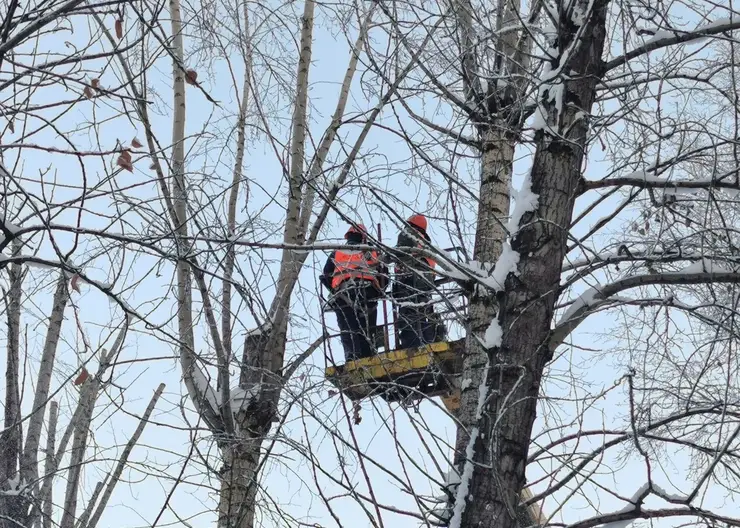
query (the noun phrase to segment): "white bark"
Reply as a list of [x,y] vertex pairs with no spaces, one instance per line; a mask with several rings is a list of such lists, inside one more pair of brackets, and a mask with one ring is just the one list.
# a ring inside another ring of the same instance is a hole
[[67,475],[67,481],[62,518],[60,522],[60,528],[73,528],[76,517],[77,504],[80,485],[80,479],[91,421],[100,381],[94,378],[88,380],[82,386],[79,401],[81,411],[79,420],[74,430],[70,459],[70,465]]
[[[246,146],[246,120],[250,93],[251,63],[251,50],[248,3],[243,1],[243,38],[245,43],[244,56],[244,79],[237,123],[237,138],[235,159],[227,212],[227,232],[229,237],[235,236],[236,228],[236,208],[242,177],[242,171]],[[235,251],[233,245],[228,247],[224,265],[222,300],[221,301],[222,311],[221,334],[223,343],[226,366],[230,363],[232,352],[232,317],[231,308],[232,280],[235,263]],[[220,379],[218,383],[224,383]]]
[[[193,371],[198,368],[196,362],[192,310],[192,278],[187,258],[191,247],[187,238],[188,234],[187,209],[188,201],[185,171],[185,122],[186,118],[185,73],[181,66],[184,60],[184,49],[180,0],[169,0],[169,6],[171,21],[173,66],[173,112],[171,170],[172,189],[170,193],[172,198],[174,216],[173,220],[179,259],[177,263],[177,309],[178,331],[180,340],[179,353],[184,381],[192,401],[203,401],[205,394],[198,392],[193,381]],[[220,418],[204,414],[204,418],[212,428],[219,427]]]
[[65,310],[69,297],[68,293],[67,280],[62,272],[57,282],[56,290],[53,297],[52,306],[39,369],[33,403],[32,412],[28,420],[28,428],[21,466],[21,477],[27,482],[36,482],[38,475],[38,455],[41,433],[56,355]]
[[357,68],[357,64],[362,53],[367,36],[368,29],[375,9],[374,4],[367,14],[360,28],[359,34],[351,51],[350,58],[341,87],[336,107],[330,123],[323,135],[317,151],[310,164],[309,175],[304,193],[299,226],[299,240],[304,241],[305,233],[310,221],[315,200],[318,177],[323,171],[325,161],[336,137],[344,115],[352,82]]
[[[300,53],[296,81],[296,99],[294,103],[292,126],[290,171],[288,175],[288,201],[283,238],[284,244],[298,244],[301,202],[302,198],[307,111],[308,79],[312,48],[313,22],[315,4],[313,0],[305,0],[304,11],[301,21]],[[293,250],[283,249],[280,270],[276,286],[277,292],[276,299],[284,302],[272,302],[269,318],[273,326],[271,345],[267,349],[281,348],[287,328],[287,303],[294,287],[301,264]],[[271,356],[261,367],[274,371],[276,367]]]
[[56,431],[58,415],[58,405],[56,401],[51,401],[50,406],[46,448],[45,451],[45,473],[43,478],[41,492],[39,498],[42,503],[41,511],[43,528],[52,528],[52,512],[53,498],[52,485],[54,476],[53,474],[56,469],[54,462],[55,458],[55,451]]

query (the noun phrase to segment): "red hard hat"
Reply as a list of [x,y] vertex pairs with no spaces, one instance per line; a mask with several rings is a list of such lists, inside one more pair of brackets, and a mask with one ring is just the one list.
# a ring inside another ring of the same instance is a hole
[[352,233],[356,233],[361,234],[364,236],[368,235],[367,234],[367,230],[364,224],[357,224],[356,226],[352,225],[348,230],[345,235],[345,240]]
[[420,214],[415,214],[408,218],[407,222],[411,225],[416,227],[424,231],[426,231],[428,224],[427,220],[425,216]]

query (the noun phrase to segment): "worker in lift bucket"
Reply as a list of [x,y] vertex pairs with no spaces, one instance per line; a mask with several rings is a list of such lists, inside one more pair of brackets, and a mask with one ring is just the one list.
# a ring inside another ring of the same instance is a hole
[[415,214],[408,218],[403,230],[399,234],[396,247],[402,250],[394,256],[395,264],[392,292],[393,301],[397,309],[400,345],[402,349],[416,347],[446,340],[446,329],[439,315],[435,312],[432,302],[432,294],[435,288],[434,279],[435,260],[415,249],[424,247],[424,242],[430,243],[430,238],[427,232],[428,223],[426,217],[420,214]]
[[[388,284],[387,269],[380,259],[377,251],[348,248],[335,251],[329,256],[320,279],[321,283],[330,290],[332,294],[328,302],[331,309],[335,312],[346,360],[350,361],[375,355],[376,347],[378,300]],[[348,246],[367,245],[367,229],[361,223],[350,227],[344,236]]]

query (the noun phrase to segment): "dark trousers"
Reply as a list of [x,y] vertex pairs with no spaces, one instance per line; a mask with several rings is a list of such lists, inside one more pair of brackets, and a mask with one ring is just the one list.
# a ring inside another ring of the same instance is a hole
[[398,348],[402,349],[416,347],[441,341],[446,340],[446,329],[440,317],[434,310],[430,288],[432,284],[417,274],[410,273],[399,276],[393,287],[393,296],[397,306],[399,343]]
[[[400,348],[404,349],[407,348],[418,347],[444,340],[446,337],[446,330],[442,322],[431,305],[423,306],[405,306],[401,305],[398,310],[398,317]],[[417,297],[420,302],[424,302],[424,300]],[[429,297],[428,301],[432,301]]]
[[346,287],[335,296],[334,309],[340,331],[340,336],[347,362],[348,361],[375,355],[375,338],[377,323],[377,314],[378,306],[377,293],[373,287]]

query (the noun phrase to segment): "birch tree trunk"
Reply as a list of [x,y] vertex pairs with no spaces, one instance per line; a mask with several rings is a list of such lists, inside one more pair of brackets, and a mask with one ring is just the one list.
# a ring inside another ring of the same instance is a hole
[[[246,340],[240,387],[254,396],[244,409],[240,409],[236,417],[236,435],[222,446],[223,459],[218,522],[219,528],[251,528],[254,524],[262,444],[276,416],[282,381],[280,374],[284,357],[288,323],[288,309],[292,291],[302,262],[297,259],[293,250],[285,249],[282,256],[276,296],[271,307],[268,321],[260,338],[255,341]],[[284,239],[285,244],[300,244],[300,221],[303,198],[305,141],[307,133],[308,77],[311,59],[315,3],[311,0],[306,0],[301,23],[300,54],[298,64],[291,141],[291,161],[288,175],[288,200]]]
[[[500,295],[498,321],[504,331],[501,347],[483,351],[475,338],[469,337],[465,372],[480,372],[478,378],[482,383],[463,393],[461,420],[463,425],[458,432],[457,447],[465,461],[462,481],[451,525],[455,527],[515,528],[518,524],[516,513],[519,495],[525,483],[525,465],[544,367],[551,357],[547,344],[557,295],[569,224],[580,179],[588,125],[576,115],[580,110],[589,113],[595,98],[596,85],[603,71],[601,58],[604,46],[607,1],[593,3],[592,11],[581,28],[569,23],[560,23],[557,45],[560,52],[551,62],[552,71],[569,71],[561,113],[557,111],[557,105],[546,96],[541,103],[547,112],[548,132],[539,131],[531,178],[532,192],[539,195],[538,211],[527,213],[520,221],[521,228],[511,242],[511,249],[519,254],[518,276],[510,274]],[[480,222],[478,227],[492,232],[477,232],[476,251],[482,259],[494,254],[498,244],[491,240],[499,234],[489,225]],[[474,332],[479,333],[491,323],[485,299],[476,298],[471,305],[471,324]],[[482,216],[495,206],[495,201],[481,194]],[[579,7],[588,12],[588,2],[578,1]]]
[[184,144],[186,109],[184,72],[182,68],[184,52],[183,47],[181,13],[179,0],[170,0],[169,5],[171,18],[173,63],[173,119],[171,168],[172,188],[171,192],[175,215],[174,219],[178,253],[177,273],[178,323],[180,340],[180,355],[183,371],[187,373],[192,370],[194,363],[194,341],[192,311],[191,275],[186,256],[189,250],[187,218],[187,191],[185,175],[185,153]]

